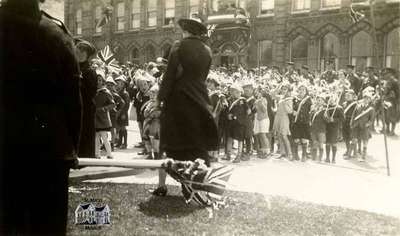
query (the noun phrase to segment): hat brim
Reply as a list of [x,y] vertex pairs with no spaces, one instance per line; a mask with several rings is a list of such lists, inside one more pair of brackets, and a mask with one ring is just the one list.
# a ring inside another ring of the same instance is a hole
[[178,25],[184,30],[188,31],[191,33],[198,35],[202,35],[207,33],[207,29],[206,26],[201,23],[191,19],[179,19],[178,21]]

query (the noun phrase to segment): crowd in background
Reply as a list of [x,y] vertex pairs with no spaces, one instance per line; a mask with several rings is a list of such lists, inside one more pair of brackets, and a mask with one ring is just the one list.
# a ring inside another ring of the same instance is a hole
[[[388,68],[381,70],[368,66],[362,73],[354,71],[354,65],[347,65],[346,69],[334,70],[329,64],[327,70],[321,73],[311,73],[306,65],[296,69],[293,62],[288,62],[285,68],[264,66],[247,70],[240,66],[211,67],[206,83],[210,99],[210,109],[218,126],[220,142],[220,148],[210,153],[213,161],[218,161],[223,153],[223,159],[237,162],[249,160],[252,155],[261,158],[277,157],[304,161],[308,159],[335,163],[338,143],[344,141],[347,150],[343,153],[344,159],[355,158],[366,161],[368,141],[377,124],[387,129],[378,131],[394,136],[395,127],[400,117],[400,97],[398,76],[395,70]],[[127,127],[132,114],[138,124],[142,140],[136,146],[144,149],[139,154],[149,159],[162,158],[159,148],[160,128],[159,119],[161,112],[157,98],[160,83],[167,66],[166,56],[140,66],[129,62],[118,67],[107,66],[99,59],[92,60],[90,66],[97,81],[97,89],[94,96],[95,106],[95,134],[96,143],[94,157],[100,157],[101,146],[105,150],[108,158],[113,158],[112,152],[116,148],[127,149]],[[128,114],[129,107],[133,111]]]

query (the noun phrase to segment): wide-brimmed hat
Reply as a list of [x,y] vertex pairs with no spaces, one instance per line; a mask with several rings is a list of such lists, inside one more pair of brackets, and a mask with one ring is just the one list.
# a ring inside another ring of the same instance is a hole
[[198,14],[192,14],[190,18],[183,18],[178,20],[178,24],[182,29],[191,33],[195,35],[202,35],[207,33],[207,27],[203,24],[203,20],[200,18]]

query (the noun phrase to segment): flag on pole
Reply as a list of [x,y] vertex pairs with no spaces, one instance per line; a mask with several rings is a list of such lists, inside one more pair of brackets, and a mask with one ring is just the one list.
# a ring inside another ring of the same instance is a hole
[[111,21],[112,11],[112,7],[109,6],[104,8],[102,13],[102,17],[98,23],[97,22],[96,28],[99,28],[105,25],[109,22]]
[[97,59],[101,60],[107,67],[112,67],[110,68],[119,71],[120,69],[118,62],[116,59],[116,58],[109,45],[107,45],[104,49],[100,50],[97,54]]
[[365,14],[363,14],[360,10],[356,10],[356,8],[362,7],[366,7],[369,6],[369,2],[365,1],[366,2],[356,2],[351,4],[350,7],[350,11],[349,13],[351,18],[354,24],[360,21],[364,18],[365,18]]

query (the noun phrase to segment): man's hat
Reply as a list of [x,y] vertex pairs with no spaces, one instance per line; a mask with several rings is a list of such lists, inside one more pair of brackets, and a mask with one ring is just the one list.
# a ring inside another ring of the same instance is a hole
[[285,64],[292,66],[294,66],[294,62],[289,61]]
[[355,65],[349,64],[345,66],[348,68],[353,69],[355,68]]
[[195,35],[202,35],[207,33],[207,29],[205,25],[203,24],[203,20],[200,18],[198,14],[192,14],[190,18],[188,19],[182,18],[184,19],[179,19],[178,22],[179,26],[184,30],[189,32]]
[[309,67],[306,65],[302,65],[302,69],[309,70]]
[[76,47],[82,50],[86,51],[88,57],[89,57],[93,56],[96,52],[96,48],[89,42],[85,40],[77,38],[77,39],[74,40]]

